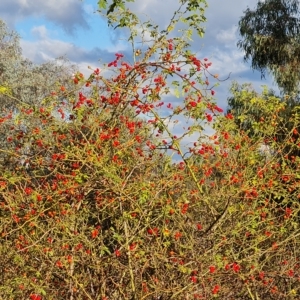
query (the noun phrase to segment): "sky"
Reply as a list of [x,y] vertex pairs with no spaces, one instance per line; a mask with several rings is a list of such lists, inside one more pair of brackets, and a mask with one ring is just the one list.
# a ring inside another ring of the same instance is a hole
[[[116,52],[129,53],[130,47],[120,33],[108,28],[106,21],[97,12],[97,0],[0,0],[0,18],[5,21],[10,28],[15,30],[20,34],[23,56],[37,63],[42,63],[64,55],[84,72],[88,72],[88,66],[97,67],[101,61],[110,62]],[[236,46],[238,40],[237,27],[240,18],[247,7],[254,8],[257,2],[256,0],[207,0],[209,7],[206,12],[207,21],[204,25],[206,29],[205,38],[195,38],[192,44],[192,49],[197,52],[200,57],[207,57],[212,63],[211,71],[218,74],[220,78],[227,78],[230,73],[230,78],[219,86],[216,90],[216,98],[222,107],[226,107],[226,100],[230,94],[229,88],[233,80],[240,82],[251,82],[255,88],[259,89],[261,85],[267,85],[276,90],[271,77],[262,80],[259,72],[251,70],[249,65],[243,61],[243,54]],[[179,5],[177,0],[137,0],[129,6],[143,18],[149,17],[156,23],[163,26],[171,17],[171,12]]]

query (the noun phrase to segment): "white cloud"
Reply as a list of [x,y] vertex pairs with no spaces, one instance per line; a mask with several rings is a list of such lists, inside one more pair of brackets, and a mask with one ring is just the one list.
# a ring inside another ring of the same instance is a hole
[[56,40],[45,37],[45,38],[34,42],[21,40],[21,44],[23,51],[23,55],[33,61],[39,62],[43,62],[49,60],[54,59],[58,57],[66,55],[77,48],[71,44],[60,40]]
[[226,46],[232,47],[233,44],[235,46],[237,38],[236,34],[237,32],[237,28],[236,26],[232,26],[232,27],[226,30],[220,30],[216,36],[216,40]]
[[92,71],[88,69],[88,65],[93,68],[101,67],[101,63],[107,63],[115,58],[115,53],[124,50],[126,50],[122,44],[120,46],[108,47],[108,49],[102,49],[98,48],[86,49],[78,46],[72,43],[63,41],[58,39],[54,39],[49,36],[47,28],[44,26],[37,26],[32,29],[32,31],[38,39],[35,41],[22,40],[20,41],[23,52],[23,56],[37,63],[42,63],[56,59],[56,58],[64,56],[69,59],[71,63],[76,64],[83,73],[88,74]]
[[128,7],[135,13],[136,13],[140,16],[142,20],[146,20],[151,19],[153,25],[158,24],[165,27],[169,23],[174,11],[179,7],[179,1],[169,0],[163,0],[165,1],[157,0],[147,0],[139,1],[137,0],[133,3],[128,3]]
[[62,27],[66,32],[70,33],[74,33],[76,27],[88,28],[88,24],[86,20],[85,10],[82,7],[82,3],[77,0],[50,0],[46,1],[28,0],[1,0],[0,5],[1,16],[7,23],[13,27],[14,23],[21,20],[25,19],[29,17],[43,17],[48,20]]
[[48,35],[47,28],[43,25],[39,26],[36,26],[31,29],[31,33],[38,38],[45,39]]
[[214,74],[216,73],[220,75],[221,77],[225,77],[229,75],[231,73],[235,73],[235,74],[243,72],[247,70],[249,70],[249,66],[248,66],[244,63],[243,62],[243,54],[239,51],[237,49],[226,51],[222,49],[216,48],[212,55],[213,56],[209,59],[212,61],[212,65],[209,70],[211,72]]

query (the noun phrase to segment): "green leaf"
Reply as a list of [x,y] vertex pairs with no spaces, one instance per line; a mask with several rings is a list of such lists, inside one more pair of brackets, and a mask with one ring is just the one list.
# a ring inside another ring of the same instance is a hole
[[174,27],[175,26],[168,26],[167,31],[169,32],[173,31]]
[[126,9],[124,3],[122,2],[120,2],[119,7],[123,10],[125,10]]
[[107,0],[99,0],[98,3],[99,8],[100,10],[105,9],[106,9],[107,4]]
[[111,253],[108,247],[104,246],[102,246],[100,250],[101,255],[102,255],[106,254],[111,255]]

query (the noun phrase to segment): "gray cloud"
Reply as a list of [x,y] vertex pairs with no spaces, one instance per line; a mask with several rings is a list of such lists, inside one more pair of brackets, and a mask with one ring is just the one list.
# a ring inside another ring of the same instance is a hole
[[85,18],[85,13],[81,2],[77,0],[50,0],[46,1],[28,0],[1,0],[0,3],[1,18],[5,20],[10,27],[14,27],[15,22],[22,20],[29,17],[44,17],[48,20],[63,28],[67,33],[74,33],[77,27],[88,28],[88,24]]
[[70,43],[59,40],[52,39],[47,37],[34,42],[21,40],[21,44],[23,51],[23,55],[33,61],[37,63],[42,63],[54,59],[58,57],[65,56],[73,62],[78,64],[83,62],[95,64],[100,59],[105,62],[109,61],[114,59],[114,54],[106,50],[98,48],[94,48],[90,50],[87,50]]

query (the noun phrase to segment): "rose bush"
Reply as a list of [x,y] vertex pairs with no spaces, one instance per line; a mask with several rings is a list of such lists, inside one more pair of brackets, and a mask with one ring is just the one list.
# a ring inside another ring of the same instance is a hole
[[[183,31],[183,36],[171,38],[168,30],[162,33],[154,28],[149,28],[154,40],[140,50],[134,63],[118,52],[108,65],[95,69],[87,79],[80,72],[74,75],[72,88],[60,87],[39,104],[19,106],[17,115],[3,110],[0,125],[7,141],[6,147],[1,150],[3,157],[0,181],[0,269],[0,296],[5,299],[283,299],[297,297],[299,286],[299,238],[298,169],[283,161],[291,158],[280,157],[276,141],[276,123],[285,124],[277,113],[286,106],[275,97],[269,97],[265,106],[265,95],[255,95],[241,90],[241,99],[250,99],[251,106],[266,109],[264,120],[249,123],[250,128],[244,129],[236,121],[234,111],[225,115],[214,99],[215,85],[219,76],[210,73],[211,62],[189,51],[190,31]],[[298,137],[290,135],[285,142],[298,146]],[[287,205],[278,204],[276,196],[283,197]],[[247,111],[238,116],[241,120],[247,118]],[[268,145],[270,152],[264,154],[262,147]],[[207,133],[209,127],[214,130],[212,134]],[[293,129],[298,129],[298,118]]]

